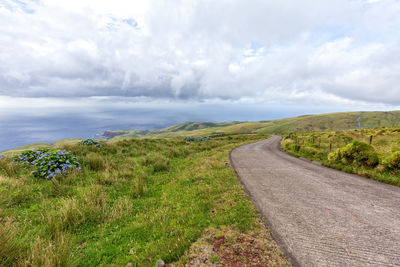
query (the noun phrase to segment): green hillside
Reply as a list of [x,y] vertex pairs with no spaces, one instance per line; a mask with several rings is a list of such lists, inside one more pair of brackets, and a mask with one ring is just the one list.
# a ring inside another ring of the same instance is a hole
[[[186,142],[180,139],[133,139],[116,142],[102,142],[100,146],[69,141],[59,142],[52,147],[60,160],[56,160],[50,151],[25,151],[26,157],[21,155],[13,158],[9,153],[0,159],[0,267],[23,266],[156,266],[161,259],[170,266],[175,262],[177,266],[191,266],[190,261],[201,257],[202,261],[213,262],[220,258],[221,266],[227,266],[223,260],[235,261],[236,266],[246,266],[246,257],[225,257],[236,253],[238,246],[244,255],[250,255],[262,266],[289,266],[288,261],[260,220],[260,216],[240,184],[234,171],[229,164],[229,153],[234,147],[262,140],[268,137],[264,135],[244,135],[231,137],[223,136],[202,142]],[[44,179],[32,172],[45,167],[48,162],[60,167],[66,159],[74,160],[68,172],[59,172],[51,178]],[[219,251],[205,250],[218,244],[224,249]],[[35,145],[24,148],[33,149]],[[38,144],[42,148],[48,145]]]
[[[333,113],[314,115],[305,115],[292,118],[254,122],[237,122],[239,121],[218,123],[210,122],[188,122],[171,126],[163,129],[155,130],[124,130],[106,131],[109,137],[114,136],[110,141],[116,141],[128,138],[167,138],[187,136],[209,136],[225,134],[225,135],[242,134],[282,134],[294,132],[329,131],[334,131],[363,128],[388,127],[400,126],[400,111],[378,112],[349,112]],[[10,153],[12,154],[33,147],[38,147],[38,143],[32,145],[1,152],[4,154]],[[78,139],[68,139],[59,141],[54,144],[40,144],[41,147],[53,147],[63,142],[72,143],[77,142]]]
[[166,137],[191,136],[205,136],[223,134],[230,134],[253,133],[268,134],[298,132],[321,131],[332,131],[361,128],[400,126],[400,111],[391,111],[389,112],[348,112],[334,113],[315,115],[305,115],[297,117],[277,120],[254,122],[226,122],[222,123],[202,122],[188,122],[157,130],[144,131],[138,130],[128,130],[126,134],[115,137],[115,140],[132,137],[136,138],[141,137],[161,138]]

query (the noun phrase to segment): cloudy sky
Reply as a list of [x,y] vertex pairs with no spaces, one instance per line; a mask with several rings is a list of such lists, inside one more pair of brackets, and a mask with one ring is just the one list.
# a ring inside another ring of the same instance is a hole
[[[282,110],[273,117],[284,117],[288,109],[294,114],[355,110],[388,110],[400,107],[400,4],[399,0],[335,0],[331,1],[311,0],[164,0],[0,0],[0,117],[25,114],[38,116],[52,112],[90,112],[137,107],[187,110],[193,106],[199,110],[212,106],[209,112],[231,112],[237,107],[241,109],[240,114],[246,114],[246,108],[263,107]],[[254,118],[239,115],[241,120]]]

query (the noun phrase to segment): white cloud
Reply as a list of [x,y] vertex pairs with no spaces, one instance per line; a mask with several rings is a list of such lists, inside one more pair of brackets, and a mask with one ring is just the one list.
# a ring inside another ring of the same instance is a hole
[[31,98],[40,97],[72,97],[111,96],[148,97],[154,99],[192,99],[196,101],[209,101],[215,99],[275,102],[295,101],[299,97],[311,99],[315,103],[334,98],[336,105],[349,103],[379,103],[395,105],[400,104],[400,57],[400,2],[395,0],[375,1],[355,1],[342,0],[326,2],[311,0],[294,2],[289,0],[277,1],[202,0],[198,1],[168,0],[102,1],[79,0],[63,1],[59,0],[25,1],[0,0],[0,95]]

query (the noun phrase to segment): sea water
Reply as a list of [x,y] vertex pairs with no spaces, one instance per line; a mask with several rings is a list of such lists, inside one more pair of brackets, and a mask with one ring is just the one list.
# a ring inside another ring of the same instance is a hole
[[118,116],[112,119],[99,117],[93,118],[88,118],[77,116],[52,117],[52,116],[36,118],[34,117],[21,117],[0,121],[0,151],[3,151],[25,145],[36,143],[51,143],[62,139],[73,138],[103,138],[102,134],[107,130],[130,129],[157,129],[165,127],[174,122],[168,122],[167,120],[153,121],[149,123],[135,123],[135,115],[132,114],[130,123],[124,118],[118,119]]

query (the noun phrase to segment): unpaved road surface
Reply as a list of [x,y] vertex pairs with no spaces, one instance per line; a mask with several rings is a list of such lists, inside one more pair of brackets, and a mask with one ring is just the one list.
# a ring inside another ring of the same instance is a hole
[[280,150],[280,137],[274,136],[266,140],[234,149],[231,153],[231,162],[238,174],[239,178],[257,207],[265,218],[275,238],[292,261],[294,265],[303,266],[400,266],[400,188],[320,166],[315,163],[293,157]]

